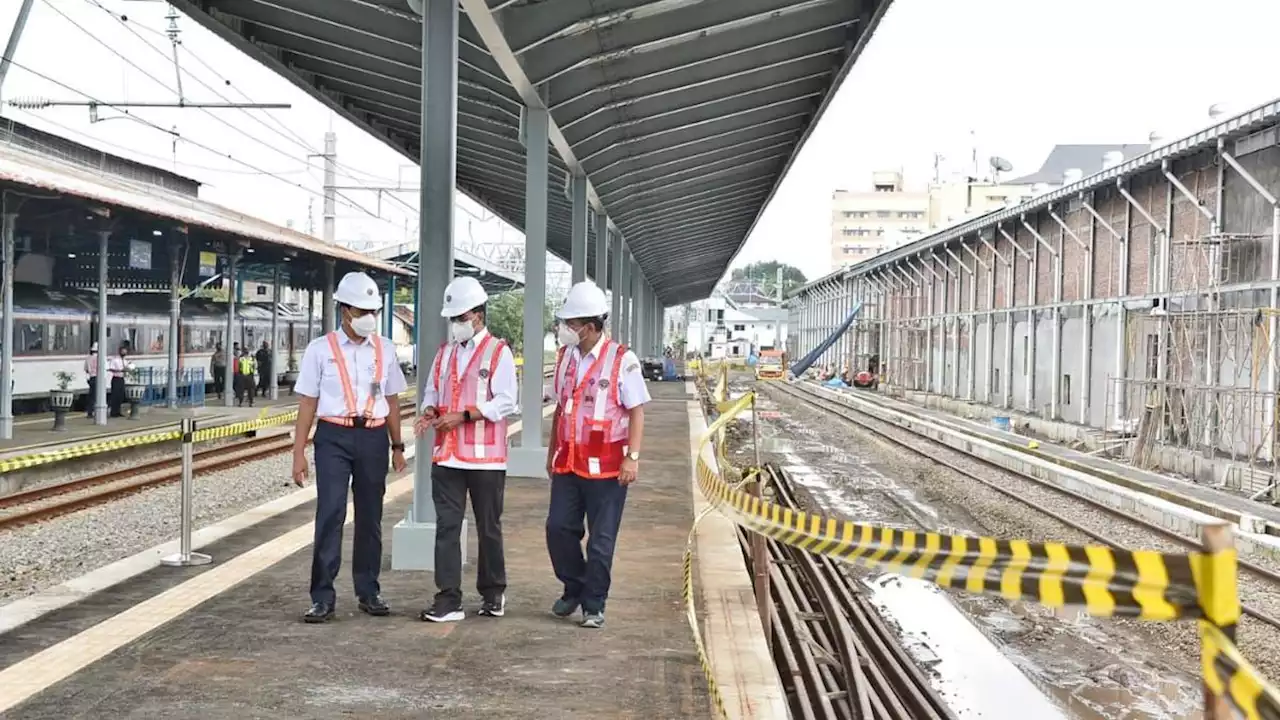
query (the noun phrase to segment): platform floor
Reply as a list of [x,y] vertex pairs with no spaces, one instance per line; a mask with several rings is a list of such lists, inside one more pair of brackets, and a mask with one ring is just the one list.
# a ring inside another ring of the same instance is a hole
[[[1280,527],[1280,507],[1262,502],[1250,500],[1240,495],[1180,478],[1145,470],[1128,464],[1078,451],[1052,442],[1040,441],[1038,452],[1043,455],[1067,461],[1144,485],[1153,490],[1157,496],[1161,494],[1186,496],[1209,505],[1214,505],[1239,513],[1260,517],[1273,526]],[[890,398],[881,393],[849,389],[842,392],[856,393],[859,397],[872,396],[874,402],[959,428],[972,434],[1021,443],[1027,441],[1024,436],[999,430],[987,423],[968,419],[943,410],[923,407],[915,403]]]
[[[552,573],[544,543],[547,482],[513,479],[508,484],[504,516],[509,580],[507,617],[498,620],[473,616],[458,624],[430,625],[415,619],[435,591],[430,574],[390,571],[390,546],[385,547],[382,586],[395,614],[375,619],[356,612],[347,562],[338,584],[339,617],[327,625],[309,626],[299,620],[306,607],[313,505],[304,505],[205,549],[218,560],[212,567],[178,570],[160,568],[19,628],[0,639],[0,715],[6,718],[554,718],[705,718],[712,713],[681,600],[681,555],[692,517],[686,398],[682,384],[652,384],[655,401],[647,411],[647,450],[639,483],[633,488],[620,534],[606,628],[591,632],[547,612],[560,589]],[[389,486],[384,539],[407,508],[412,480],[405,477]],[[5,685],[40,691],[5,713]],[[475,546],[471,543],[464,589],[469,610],[479,602],[473,591]]]

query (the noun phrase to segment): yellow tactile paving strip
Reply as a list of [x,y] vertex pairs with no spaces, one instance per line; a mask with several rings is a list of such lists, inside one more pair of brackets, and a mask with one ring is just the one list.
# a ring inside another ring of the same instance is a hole
[[[279,562],[311,544],[314,536],[314,521],[275,538],[69,638],[0,671],[0,715],[58,682],[66,679],[95,662]],[[385,500],[389,502],[413,490],[413,475],[388,483]],[[354,506],[349,503],[346,515],[346,525],[354,522]],[[521,422],[515,421],[508,426],[509,436],[519,431]]]

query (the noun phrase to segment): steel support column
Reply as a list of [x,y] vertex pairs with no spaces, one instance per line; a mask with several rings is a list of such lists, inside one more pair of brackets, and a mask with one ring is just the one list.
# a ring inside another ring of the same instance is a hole
[[547,256],[549,112],[544,108],[526,108],[524,141],[527,159],[526,166],[525,301],[523,311],[523,342],[526,371],[522,374],[521,403],[523,423],[519,447],[511,449],[510,475],[520,477],[542,477],[545,471],[546,451],[542,438],[542,417],[540,413],[543,391],[541,364],[544,330],[544,309],[546,293],[546,268]]
[[589,207],[587,203],[587,178],[583,175],[573,175],[570,182],[571,206],[571,282],[575,284],[587,280],[587,223]]
[[236,324],[236,299],[234,291],[234,284],[238,271],[238,264],[241,250],[237,247],[230,250],[228,257],[228,271],[229,283],[227,303],[227,316],[225,328],[226,341],[225,345],[228,361],[223,385],[224,397],[224,406],[229,408],[235,406],[234,380],[238,366],[238,358],[233,357],[232,349],[237,341],[235,332]]
[[633,264],[629,250],[625,248],[620,257],[621,268],[619,288],[620,300],[620,312],[617,321],[617,331],[619,341],[628,345],[632,345],[632,336],[630,324],[631,314],[631,302],[633,294]]
[[[269,344],[268,398],[277,401],[279,392],[278,381],[280,372],[279,323],[279,308],[281,301],[281,274],[279,266],[274,266],[273,271],[273,293],[272,297],[271,338]],[[258,371],[263,372],[262,367]]]
[[0,324],[4,328],[0,332],[0,439],[9,440],[13,438],[14,425],[13,404],[14,312],[14,276],[17,214],[6,207],[3,213],[3,225],[0,240],[3,244],[0,272],[4,273],[0,281]]
[[612,239],[612,278],[609,284],[611,292],[611,314],[609,324],[611,337],[616,341],[621,341],[622,337],[621,332],[622,305],[624,297],[623,286],[625,255],[621,233],[614,233]]
[[397,290],[395,277],[393,276],[388,279],[388,287],[385,298],[383,312],[383,335],[388,338],[394,340],[395,317],[394,313],[395,305],[395,297]]
[[603,292],[609,290],[608,275],[609,265],[608,261],[610,232],[608,226],[608,216],[601,210],[595,216],[596,238],[595,246],[596,252],[594,275],[594,279],[597,285]]
[[336,284],[335,273],[335,261],[331,259],[326,259],[323,265],[322,306],[322,333],[330,333],[337,329],[336,308],[333,296]]
[[[108,405],[107,401],[109,380],[106,359],[110,352],[107,346],[107,328],[105,320],[107,316],[108,264],[108,250],[111,231],[101,229],[98,233],[99,239],[98,262],[98,297],[96,339],[98,346],[98,368],[94,404],[94,424],[100,426],[108,425]],[[229,343],[225,345],[229,354],[230,348]],[[4,342],[8,347],[11,342]],[[11,323],[4,324],[11,327]]]
[[170,309],[169,318],[168,369],[166,404],[169,409],[177,408],[178,380],[180,358],[179,351],[181,339],[180,335],[181,300],[183,265],[182,261],[185,251],[180,255],[177,246],[170,241],[169,245],[170,261]]
[[[437,348],[446,338],[445,321],[440,316],[445,288],[452,277],[457,128],[458,7],[456,0],[423,0],[421,7],[421,137],[419,149],[420,181],[417,304],[419,311],[415,316],[416,343],[422,363],[430,364],[429,348]],[[431,489],[431,432],[419,438],[414,460],[414,483],[412,503],[404,520],[394,525],[392,543],[392,568],[404,570],[434,570],[435,511]],[[421,371],[416,373],[419,399],[429,374]],[[332,302],[326,302],[326,310],[332,312]],[[333,291],[331,282],[325,290]],[[463,528],[464,548],[466,524]]]

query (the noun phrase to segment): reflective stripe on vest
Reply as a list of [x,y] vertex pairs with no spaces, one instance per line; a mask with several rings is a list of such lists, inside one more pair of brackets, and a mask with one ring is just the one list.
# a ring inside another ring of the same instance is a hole
[[620,382],[622,362],[627,352],[626,346],[609,340],[601,340],[605,343],[580,381],[577,376],[579,360],[567,355],[562,360],[564,381],[558,395],[561,411],[557,426],[556,449],[553,459],[553,472],[570,473],[589,479],[605,479],[617,476],[626,453],[629,433],[629,415],[621,403]]
[[[351,380],[341,347],[338,332],[334,331],[327,336],[343,391],[347,417],[357,417],[357,395]],[[380,386],[383,379],[383,348],[379,337],[370,338],[374,353],[374,377],[373,382]],[[362,415],[367,418],[373,417],[373,409],[377,398],[374,393],[370,392]]]
[[253,370],[252,360],[248,358],[241,358],[239,362],[240,368],[240,374],[245,375],[252,374]]
[[[441,346],[433,369],[439,406],[450,412],[461,412],[468,407],[478,407],[492,398],[491,383],[506,342],[487,334],[480,341],[463,371],[458,371],[458,345],[446,344]],[[438,462],[450,459],[471,463],[504,463],[507,458],[506,429],[507,422],[505,418],[493,423],[481,416],[446,433],[435,433],[433,460]]]

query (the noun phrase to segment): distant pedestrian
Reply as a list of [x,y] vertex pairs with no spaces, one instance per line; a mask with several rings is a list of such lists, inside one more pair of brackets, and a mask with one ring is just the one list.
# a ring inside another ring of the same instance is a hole
[[263,341],[260,348],[255,354],[256,366],[258,374],[258,391],[263,397],[267,396],[269,392],[270,378],[273,371],[272,362],[272,354],[269,345],[267,341]]
[[98,344],[95,342],[91,344],[89,353],[84,362],[84,371],[86,375],[88,387],[88,393],[86,405],[87,413],[87,418],[93,418],[95,413],[97,380],[99,356],[98,353]]
[[216,394],[219,399],[224,398],[226,371],[227,373],[227,358],[226,353],[221,343],[217,343],[211,361],[211,371]]
[[128,360],[129,350],[128,344],[122,342],[118,349],[117,354],[109,358],[107,368],[110,381],[110,417],[117,418],[122,417],[122,406],[125,399],[125,376],[131,365]]
[[254,357],[250,356],[247,349],[242,349],[236,367],[236,374],[233,380],[235,387],[237,404],[242,406],[246,399],[251,408],[254,404],[254,377],[256,369]]

